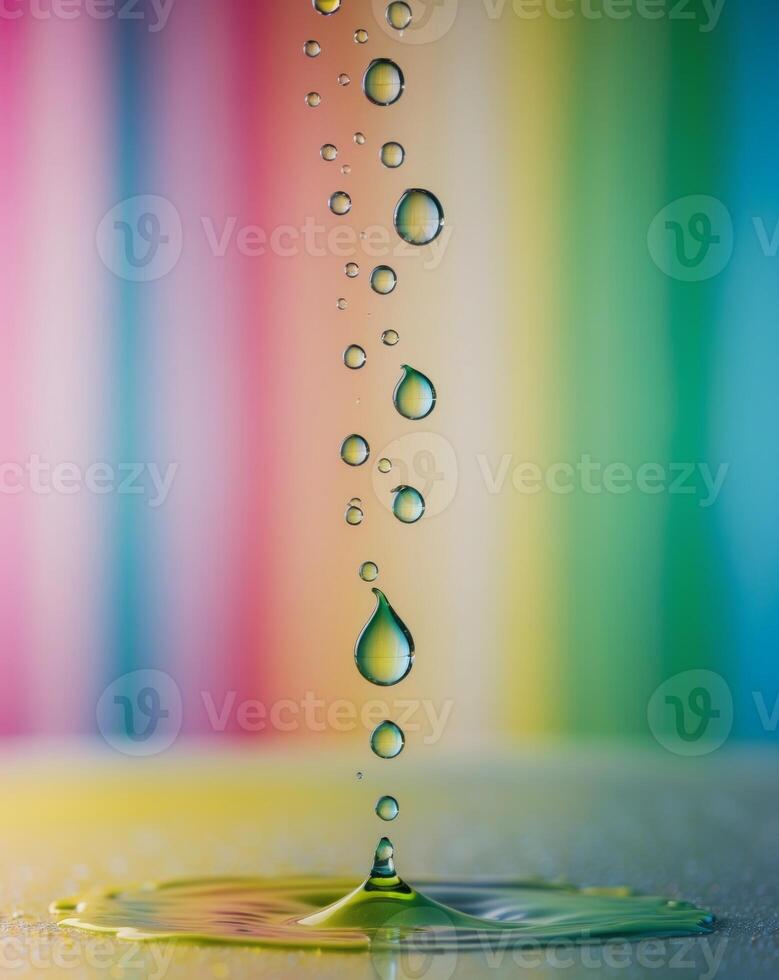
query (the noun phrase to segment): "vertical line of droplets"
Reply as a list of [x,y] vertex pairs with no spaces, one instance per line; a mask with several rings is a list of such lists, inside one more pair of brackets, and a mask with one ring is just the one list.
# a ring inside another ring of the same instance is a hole
[[[381,590],[374,587],[375,609],[357,638],[354,653],[356,666],[362,676],[372,684],[386,688],[398,684],[410,673],[414,660],[414,643],[411,633]],[[400,197],[393,214],[394,230],[405,243],[419,247],[429,244],[440,234],[444,223],[443,207],[433,193],[420,188],[408,188]],[[391,398],[396,411],[407,420],[420,420],[429,416],[436,404],[436,391],[428,376],[405,363]],[[402,96],[406,82],[401,68],[389,58],[373,58],[365,69],[361,87],[369,103],[381,107],[391,106]],[[424,516],[426,504],[421,489],[402,483],[391,490],[393,516],[402,523],[414,524]],[[395,759],[405,748],[405,734],[392,719],[384,719],[369,736],[373,754],[382,759]],[[343,439],[340,449],[341,461],[352,468],[368,464],[372,453],[366,436],[354,432]],[[367,278],[369,287],[378,297],[393,293],[399,281],[392,267],[382,264],[374,267]],[[388,3],[385,14],[387,24],[401,35],[412,24],[412,9],[402,0]],[[394,876],[393,849],[386,836],[378,844],[372,875],[389,877]],[[406,148],[390,139],[381,146],[378,159],[384,168],[395,169],[403,165]],[[363,370],[368,359],[363,346],[351,342],[341,356],[348,370]],[[352,206],[351,196],[344,190],[333,190],[328,199],[328,207],[335,216],[347,216]],[[393,795],[382,795],[376,803],[375,812],[382,821],[393,821],[399,814],[399,804]],[[358,527],[366,517],[362,500],[354,496],[346,505],[345,520],[351,527]],[[315,12],[328,17],[341,10],[342,0],[311,0]],[[379,569],[374,561],[364,561],[358,571],[363,581],[371,583],[378,579]],[[335,143],[325,143],[318,151],[324,163],[331,165],[338,159],[339,149]],[[308,58],[318,58],[323,48],[317,39],[306,39],[302,50]],[[380,342],[391,348],[399,342],[398,332],[391,328],[383,331]],[[396,462],[384,456],[375,463],[380,474],[391,475]],[[306,104],[316,110],[322,103],[322,94],[311,90],[306,96]],[[356,45],[368,43],[368,30],[358,26],[353,35]],[[354,261],[345,264],[344,274],[354,280],[362,273]],[[344,72],[333,77],[332,85],[345,86],[352,82]],[[352,138],[359,145],[366,141],[359,130]],[[340,311],[349,308],[346,298],[337,299]]]

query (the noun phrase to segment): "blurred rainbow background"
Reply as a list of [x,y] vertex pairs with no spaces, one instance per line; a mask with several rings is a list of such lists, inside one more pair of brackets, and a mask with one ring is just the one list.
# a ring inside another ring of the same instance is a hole
[[[307,1],[178,0],[161,30],[157,5],[139,3],[140,18],[4,18],[0,32],[3,299],[0,418],[3,463],[177,464],[174,486],[160,507],[145,494],[10,492],[7,480],[0,501],[0,731],[6,736],[92,733],[98,695],[114,678],[146,666],[170,672],[183,692],[187,732],[208,734],[200,692],[263,700],[370,698],[351,661],[354,641],[374,603],[356,568],[367,558],[380,564],[380,584],[416,637],[417,665],[403,696],[454,700],[451,738],[647,734],[646,703],[659,683],[678,671],[702,667],[721,673],[734,692],[738,735],[768,737],[753,708],[752,691],[763,691],[770,706],[779,688],[779,462],[776,451],[779,259],[760,243],[779,221],[779,89],[774,64],[779,11],[772,1],[726,2],[713,29],[704,3],[687,6],[694,19],[520,16],[511,3],[428,3],[430,17],[451,18],[434,38],[389,36],[368,0],[346,0],[335,17],[319,17]],[[357,430],[377,449],[419,428],[394,414],[389,395],[405,361],[430,374],[440,394],[437,410],[424,426],[450,443],[457,458],[458,486],[449,506],[414,527],[401,527],[375,498],[369,467],[349,472],[337,459],[340,439]],[[390,226],[392,206],[408,186],[430,187],[445,204],[448,238],[437,262],[418,254],[393,256],[400,284],[389,298],[370,295],[365,239],[355,241],[361,276],[346,280],[343,250],[302,248],[301,228]],[[519,464],[577,463],[584,455],[601,462],[728,465],[717,501],[702,507],[702,493],[521,494],[510,479]],[[101,220],[117,203],[139,194],[166,198],[181,218],[183,250],[172,271],[153,281],[132,282],[105,267],[95,242]],[[656,213],[691,194],[717,198],[733,218],[733,256],[720,274],[696,283],[666,275],[651,258],[646,237]],[[389,109],[369,105],[358,83],[369,59],[394,57],[406,73],[406,94]],[[408,155],[399,171],[382,169],[377,150],[385,139],[400,139]],[[336,189],[348,190],[355,206],[346,220],[328,215],[327,198]],[[340,353],[351,340],[367,349],[367,368],[348,373]],[[346,527],[343,507],[354,494],[367,503],[362,527]],[[483,473],[507,459],[505,485],[491,494]],[[321,161],[318,147],[329,140],[340,148],[336,163]],[[401,333],[399,346],[386,349],[378,338],[389,326]],[[259,255],[255,239],[292,229]],[[322,42],[320,58],[303,56],[306,38]],[[311,89],[323,94],[316,110],[303,102]],[[361,26],[371,35],[363,46],[352,39]]]

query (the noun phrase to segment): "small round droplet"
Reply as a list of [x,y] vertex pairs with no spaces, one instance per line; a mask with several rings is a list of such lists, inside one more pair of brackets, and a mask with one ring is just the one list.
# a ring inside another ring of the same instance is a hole
[[445,220],[442,205],[436,196],[429,191],[417,188],[405,190],[395,209],[394,224],[398,235],[405,241],[412,245],[423,246],[433,241],[442,231]]
[[395,685],[404,679],[412,669],[414,658],[414,641],[408,629],[394,610],[381,590],[374,588],[373,592],[377,601],[372,615],[360,633],[355,646],[355,661],[360,674],[368,681],[378,686],[387,687]]
[[345,521],[351,526],[359,526],[362,522],[364,517],[364,513],[360,506],[349,505],[345,513]]
[[394,0],[389,5],[386,12],[386,19],[390,26],[397,30],[401,31],[408,27],[412,18],[412,11],[408,4],[402,0]]
[[357,780],[362,780],[364,777],[364,773],[361,771],[357,771],[355,775]]
[[358,466],[364,464],[368,458],[370,450],[367,442],[361,435],[353,434],[345,438],[341,446],[340,453],[342,460],[350,466]]
[[354,38],[355,42],[359,44],[363,44],[367,42],[369,37],[367,30],[361,28],[356,30],[354,34]]
[[332,162],[337,158],[338,152],[337,148],[334,144],[326,143],[321,147],[320,152],[322,159],[328,162]]
[[352,169],[350,165],[346,164],[341,167],[341,174],[346,175],[350,174]]
[[353,137],[354,141],[357,145],[364,145],[366,141],[366,136],[360,131],[355,132]]
[[341,5],[341,0],[313,0],[314,9],[321,14],[326,15],[330,15],[338,11]]
[[337,309],[342,311],[348,309],[348,302],[346,298],[342,297],[337,299]]
[[406,524],[414,524],[423,516],[425,509],[424,499],[419,491],[412,487],[404,485],[400,485],[391,491],[395,496],[393,503],[393,512],[397,519]]
[[362,563],[359,569],[360,578],[364,581],[368,582],[372,582],[377,579],[379,572],[378,566],[373,561],[367,561]]
[[362,502],[361,498],[354,497],[349,500],[349,506],[353,506],[362,507]]
[[358,276],[360,269],[359,265],[355,262],[348,262],[344,268],[345,274],[350,278],[354,278]]
[[312,39],[306,41],[303,49],[306,56],[313,58],[317,57],[321,52],[321,46],[318,41]]
[[396,386],[393,393],[393,402],[397,411],[404,417],[411,420],[419,420],[428,416],[434,409],[437,397],[435,388],[428,377],[405,363],[402,367],[403,373]]
[[391,796],[382,796],[377,802],[375,810],[376,814],[383,820],[388,822],[396,819],[399,813],[399,806],[397,800]]
[[321,97],[319,93],[311,91],[307,94],[305,98],[306,103],[311,107],[318,107],[321,102]]
[[340,86],[345,87],[349,85],[351,81],[350,75],[343,73],[339,74],[337,81]]
[[388,59],[382,58],[373,60],[368,67],[363,78],[363,90],[369,101],[377,105],[386,106],[393,104],[399,99],[403,92],[405,82],[403,73],[397,64]]
[[393,346],[397,344],[399,340],[399,333],[393,329],[386,329],[381,336],[382,343],[388,346]]
[[397,284],[397,275],[391,267],[384,265],[379,265],[372,271],[370,279],[371,288],[377,293],[383,295],[387,295],[394,291]]
[[343,354],[343,362],[349,369],[356,370],[362,368],[366,362],[366,353],[363,348],[355,344],[351,344],[345,350]]
[[378,469],[382,474],[386,474],[392,471],[392,464],[391,460],[385,457],[380,459],[378,463]]
[[399,143],[395,141],[389,141],[381,146],[380,158],[383,165],[388,168],[393,169],[401,166],[404,161],[405,155],[404,147]]
[[351,209],[352,203],[349,194],[343,191],[336,191],[329,197],[329,207],[332,213],[342,216],[348,213]]
[[402,752],[405,742],[404,734],[398,725],[391,721],[383,721],[374,730],[371,736],[370,743],[374,754],[383,759],[391,759],[396,757]]

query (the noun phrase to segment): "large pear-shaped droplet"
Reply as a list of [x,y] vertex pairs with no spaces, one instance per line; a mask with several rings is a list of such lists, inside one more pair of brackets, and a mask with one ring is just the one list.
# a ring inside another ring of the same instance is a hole
[[414,654],[414,641],[408,629],[394,610],[381,590],[372,588],[377,601],[373,614],[359,635],[355,648],[355,659],[357,667],[363,677],[377,686],[391,686],[397,684],[407,676],[413,666]]
[[371,736],[371,747],[374,754],[383,759],[393,759],[401,753],[405,745],[405,737],[401,728],[394,722],[385,720],[375,728]]
[[436,390],[428,377],[408,365],[402,365],[403,374],[396,385],[393,395],[393,402],[398,412],[407,419],[418,420],[425,418],[433,411],[436,403]]
[[412,245],[423,246],[433,241],[442,231],[445,219],[442,205],[436,196],[429,191],[417,188],[405,190],[396,207],[394,214],[394,223],[396,231],[402,239]]
[[391,105],[399,99],[404,90],[404,76],[402,71],[396,63],[386,58],[372,60],[366,71],[363,80],[363,89],[368,99],[376,105],[385,106]]
[[393,513],[402,523],[411,524],[417,522],[423,516],[425,509],[425,502],[421,493],[413,487],[401,485],[391,491],[396,495],[393,504]]

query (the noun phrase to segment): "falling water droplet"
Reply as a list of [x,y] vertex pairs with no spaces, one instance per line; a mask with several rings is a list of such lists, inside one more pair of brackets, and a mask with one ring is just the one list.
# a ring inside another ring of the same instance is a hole
[[395,820],[399,813],[399,806],[397,800],[391,796],[387,795],[381,797],[376,804],[375,812],[383,821],[391,821]]
[[342,460],[350,466],[358,466],[364,464],[369,456],[369,446],[366,440],[361,435],[353,434],[344,439],[341,446],[340,453]]
[[412,245],[423,246],[434,240],[442,231],[445,220],[442,205],[435,195],[424,189],[413,188],[405,191],[395,208],[394,217],[395,229],[402,239]]
[[354,497],[349,500],[349,506],[362,507],[362,503],[361,498]]
[[374,587],[373,591],[377,601],[373,614],[360,633],[355,646],[355,661],[360,674],[370,682],[378,686],[393,686],[405,678],[412,668],[414,660],[414,641],[408,629],[394,610],[381,590]]
[[345,73],[340,73],[337,80],[339,85],[343,87],[350,85],[351,80],[349,75]]
[[359,569],[359,573],[360,577],[363,581],[372,582],[377,579],[379,572],[378,566],[373,561],[367,561],[362,563]]
[[354,38],[355,42],[359,44],[363,44],[367,42],[369,37],[367,30],[361,28],[356,30],[354,34]]
[[346,523],[352,526],[357,526],[361,524],[364,517],[364,513],[361,507],[350,504],[347,508],[345,515]]
[[338,309],[342,311],[348,309],[348,302],[345,297],[339,297],[336,304]]
[[395,271],[390,267],[386,265],[380,265],[373,269],[370,279],[371,288],[377,293],[383,295],[387,295],[394,291],[397,284],[397,277]]
[[412,17],[412,11],[408,4],[402,0],[393,0],[387,8],[386,15],[387,22],[395,29],[401,31],[405,29],[410,24]]
[[314,9],[321,14],[326,15],[330,15],[338,11],[341,5],[341,0],[313,0]]
[[391,721],[385,720],[376,727],[371,736],[370,743],[374,754],[383,759],[391,759],[397,757],[403,750],[405,743],[404,733],[397,724]]
[[319,93],[311,91],[307,94],[305,98],[306,103],[311,107],[318,107],[321,102],[321,97]]
[[403,73],[397,64],[388,59],[383,58],[373,60],[368,67],[363,78],[363,89],[368,99],[376,105],[385,106],[391,105],[399,99],[403,92],[405,82]]
[[372,878],[392,878],[396,876],[396,872],[394,862],[394,847],[391,841],[384,836],[379,842],[376,849],[370,876]]
[[354,132],[353,141],[358,145],[364,145],[366,141],[366,136],[360,131]]
[[405,363],[402,367],[403,373],[396,386],[393,393],[393,402],[398,412],[404,417],[411,420],[419,420],[428,416],[434,409],[436,402],[436,390],[428,377]]
[[343,354],[343,362],[349,369],[356,370],[362,368],[365,364],[367,358],[365,350],[357,344],[351,344],[345,350]]
[[421,493],[411,486],[400,485],[391,491],[395,496],[393,503],[393,512],[397,519],[406,524],[416,523],[423,516],[425,509],[425,503]]
[[328,162],[332,162],[337,158],[338,152],[337,148],[334,144],[326,143],[321,147],[320,152],[322,159]]
[[356,262],[347,262],[344,268],[345,274],[350,278],[354,278],[359,275],[360,267]]
[[392,469],[392,463],[390,459],[386,458],[381,458],[378,463],[378,468],[381,473],[385,474],[389,473]]
[[352,203],[349,194],[343,191],[336,191],[329,197],[329,207],[332,213],[341,216],[347,214],[351,209]]
[[321,46],[318,41],[312,39],[306,41],[303,49],[306,56],[313,58],[317,57],[321,52]]
[[387,346],[393,346],[397,344],[399,340],[399,333],[393,329],[387,329],[382,333],[381,338],[382,342]]
[[388,168],[393,169],[401,166],[404,161],[405,155],[404,147],[399,143],[395,141],[389,141],[381,146],[380,158],[383,165]]

